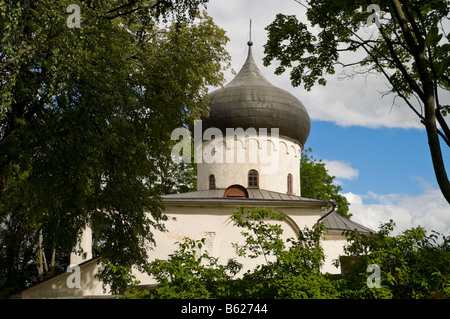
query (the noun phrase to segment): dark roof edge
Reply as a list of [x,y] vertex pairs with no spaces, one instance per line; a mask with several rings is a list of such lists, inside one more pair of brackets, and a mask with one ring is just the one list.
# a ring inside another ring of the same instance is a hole
[[[377,234],[377,232],[367,227],[349,219],[332,211],[332,212],[324,216],[318,220],[318,223],[322,222],[325,226],[329,233],[342,233],[346,231],[356,231],[360,233],[367,234]],[[335,221],[333,226],[330,221],[331,219]]]
[[237,206],[241,205],[262,206],[274,206],[303,207],[311,206],[316,207],[321,207],[325,206],[329,203],[325,201],[313,200],[276,200],[258,199],[244,198],[240,199],[222,198],[213,198],[215,199],[207,198],[163,198],[163,202],[166,204],[182,204],[188,206],[198,206],[199,204],[202,206],[217,206],[218,204],[221,206]]
[[210,206],[220,204],[223,206],[232,205],[234,206],[239,205],[258,205],[265,204],[269,206],[278,206],[281,204],[284,206],[314,206],[321,207],[329,205],[328,201],[307,198],[295,195],[289,195],[282,193],[261,189],[257,189],[261,198],[254,198],[253,195],[254,189],[248,189],[250,197],[248,198],[241,198],[223,197],[225,189],[217,189],[213,190],[203,190],[177,194],[169,194],[161,196],[165,204],[178,204]]

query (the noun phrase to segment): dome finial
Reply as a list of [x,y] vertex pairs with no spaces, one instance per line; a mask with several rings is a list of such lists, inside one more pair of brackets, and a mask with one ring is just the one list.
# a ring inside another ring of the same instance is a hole
[[250,19],[249,35],[249,41],[247,43],[250,48],[253,44],[252,40],[251,39],[251,30],[252,20]]

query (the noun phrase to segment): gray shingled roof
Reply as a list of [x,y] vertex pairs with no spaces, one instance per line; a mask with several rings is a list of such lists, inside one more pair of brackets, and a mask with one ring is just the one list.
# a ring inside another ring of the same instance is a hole
[[224,198],[225,189],[203,190],[185,193],[164,195],[163,198],[165,201],[182,200],[224,200],[226,201],[237,200],[250,201],[248,200],[257,201],[259,200],[264,201],[286,201],[291,202],[314,203],[320,205],[327,205],[328,202],[320,200],[312,199],[299,196],[276,192],[267,190],[260,189],[246,188],[249,196],[248,198]]
[[376,233],[376,232],[366,227],[348,219],[334,212],[331,213],[323,217],[318,221],[322,222],[327,229],[329,233],[341,233],[344,231],[355,230],[361,233],[369,234],[372,233]]

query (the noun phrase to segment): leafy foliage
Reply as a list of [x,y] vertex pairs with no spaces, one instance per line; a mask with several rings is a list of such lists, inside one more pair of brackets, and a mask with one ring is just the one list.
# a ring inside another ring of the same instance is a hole
[[[311,230],[306,229],[300,232],[298,239],[291,238],[286,243],[281,239],[282,231],[279,224],[284,218],[283,214],[276,213],[264,208],[257,208],[253,210],[238,208],[232,218],[236,226],[242,228],[242,234],[245,238],[246,246],[234,245],[239,255],[254,258],[265,256],[265,263],[252,270],[248,271],[241,276],[236,276],[243,267],[233,259],[228,260],[227,264],[222,265],[206,251],[201,252],[205,239],[199,240],[185,239],[179,245],[179,249],[169,256],[169,260],[156,260],[147,266],[147,272],[154,275],[158,282],[158,288],[145,292],[131,288],[127,297],[132,298],[279,298],[328,298],[336,294],[329,277],[320,273],[319,268],[325,257],[319,243],[320,238],[323,232],[323,227],[319,225]],[[278,223],[272,224],[266,223],[269,219]],[[276,256],[274,260],[267,257]]]
[[[171,130],[193,122],[206,107],[207,87],[217,85],[223,81],[223,64],[229,57],[225,50],[226,38],[225,31],[217,27],[209,16],[197,13],[204,0],[181,1],[80,1],[81,27],[72,29],[67,26],[69,15],[66,10],[71,1],[17,1],[0,1],[0,22],[2,29],[0,40],[0,242],[7,246],[0,253],[1,271],[7,274],[0,284],[3,288],[22,287],[35,277],[33,273],[28,273],[26,281],[14,282],[10,274],[16,269],[29,269],[37,250],[36,235],[42,232],[47,258],[54,252],[67,257],[84,227],[90,225],[103,258],[117,266],[128,267],[145,263],[147,247],[153,243],[152,230],[161,229],[166,218],[162,212],[161,193],[161,172],[167,171],[171,163]],[[115,277],[111,269],[105,268],[103,279],[112,282]]]
[[[265,47],[266,56],[264,60],[267,65],[274,59],[281,61],[276,73],[280,74],[292,67],[291,76],[293,85],[297,86],[303,83],[308,90],[317,82],[325,86],[325,73],[334,74],[337,66],[347,66],[343,63],[337,63],[343,52],[354,52],[363,51],[367,54],[365,58],[357,62],[363,65],[374,64],[373,70],[381,72],[383,69],[394,70],[406,93],[412,93],[413,89],[408,81],[407,74],[415,80],[420,82],[418,67],[414,62],[414,56],[407,39],[408,34],[404,31],[396,11],[397,7],[394,1],[377,1],[380,11],[368,10],[368,1],[336,1],[332,0],[312,1],[299,1],[307,10],[306,16],[312,27],[316,27],[319,32],[312,33],[306,24],[301,22],[294,16],[278,15],[271,25],[267,27],[269,39]],[[405,15],[406,22],[420,46],[425,46],[425,53],[432,63],[429,67],[439,69],[436,75],[438,83],[448,89],[449,65],[449,47],[440,23],[448,19],[449,8],[448,1],[428,0],[430,1],[399,1],[398,5]],[[368,38],[357,32],[363,29],[368,30],[368,23],[376,17],[380,18],[379,32],[367,32]],[[400,64],[408,68],[404,72],[399,68]]]
[[312,155],[308,155],[313,151],[309,148],[302,153],[300,170],[301,188],[301,193],[304,197],[334,202],[337,206],[336,213],[348,218],[352,217],[349,211],[349,204],[345,196],[339,193],[342,189],[339,185],[334,185],[334,176],[329,175],[324,163],[320,159],[316,160]]
[[212,257],[206,252],[201,252],[205,243],[205,239],[195,241],[186,237],[179,245],[179,249],[169,256],[169,260],[156,260],[147,267],[147,272],[155,275],[159,285],[155,290],[150,293],[150,298],[175,298],[179,299],[190,298],[211,298],[226,297],[229,292],[229,285],[232,278],[241,270],[241,265],[230,259],[226,265],[219,265],[217,258]]
[[306,9],[307,24],[293,15],[278,14],[273,22],[266,28],[268,32],[268,40],[265,46],[264,64],[268,65],[274,60],[279,61],[275,73],[280,74],[289,69],[291,81],[294,86],[303,85],[309,91],[315,84],[326,85],[326,74],[332,75],[342,68],[351,69],[351,78],[356,74],[380,73],[386,80],[390,88],[386,93],[393,93],[405,102],[406,106],[416,115],[419,122],[425,126],[436,179],[444,197],[450,204],[450,185],[441,151],[440,139],[450,148],[450,129],[444,117],[449,113],[450,106],[442,104],[441,94],[447,94],[450,88],[450,33],[444,29],[448,26],[450,9],[449,0],[384,0],[376,2],[376,6],[367,1],[341,0],[295,0]]
[[242,256],[254,259],[262,255],[263,255],[267,264],[269,256],[275,256],[286,247],[281,237],[283,231],[280,224],[272,224],[266,223],[267,219],[277,221],[281,221],[284,219],[283,215],[275,213],[268,209],[262,208],[251,210],[242,208],[238,208],[231,218],[236,226],[244,229],[241,233],[245,238],[245,244],[243,245],[233,244],[238,256]]
[[[304,299],[334,298],[336,292],[333,287],[330,276],[320,273],[320,267],[323,263],[325,258],[323,250],[319,243],[324,230],[323,225],[316,225],[311,229],[306,228],[300,231],[297,238],[288,238],[285,243],[281,238],[282,229],[279,223],[273,225],[263,222],[266,220],[283,221],[285,217],[280,213],[275,213],[267,209],[259,208],[249,211],[241,208],[234,214],[233,219],[237,227],[244,228],[243,234],[245,238],[247,250],[251,253],[248,257],[253,258],[258,256],[257,246],[261,247],[259,253],[265,256],[274,255],[274,260],[265,259],[266,263],[246,272],[241,279],[236,281],[236,298],[270,298],[285,299],[289,298]],[[252,222],[248,222],[247,218]]]
[[[256,208],[252,210],[238,208],[232,216],[236,226],[242,228],[246,246],[235,245],[239,255],[254,259],[261,255],[277,257],[269,259],[241,275],[242,265],[231,259],[223,265],[207,251],[202,249],[206,239],[196,240],[186,238],[179,244],[179,248],[165,260],[155,260],[146,267],[148,273],[154,275],[159,285],[153,290],[140,290],[135,286],[130,286],[124,298],[238,298],[321,299],[348,299],[375,298],[379,299],[402,298],[450,298],[449,283],[450,251],[449,246],[450,238],[444,236],[439,244],[437,232],[429,235],[420,227],[410,229],[397,236],[390,235],[394,228],[393,222],[381,225],[378,233],[369,235],[355,232],[347,232],[348,244],[345,249],[346,256],[358,260],[352,267],[344,269],[344,275],[337,278],[319,271],[325,257],[321,244],[325,230],[322,224],[300,231],[298,237],[283,241],[281,228],[277,226],[284,218],[283,214],[275,213],[264,208]],[[375,264],[381,268],[381,287],[369,288],[367,266]]]
[[[349,231],[348,236],[350,243],[345,249],[346,255],[357,257],[357,262],[350,271],[343,279],[341,283],[347,297],[366,298],[389,298],[400,299],[444,297],[449,297],[450,273],[450,238],[442,236],[439,241],[440,234],[433,232],[429,234],[421,227],[411,228],[396,236],[390,235],[394,229],[395,224],[391,221],[381,226],[378,233],[371,236]],[[363,280],[367,275],[366,270],[369,264],[379,265],[381,272],[381,289],[368,289]]]

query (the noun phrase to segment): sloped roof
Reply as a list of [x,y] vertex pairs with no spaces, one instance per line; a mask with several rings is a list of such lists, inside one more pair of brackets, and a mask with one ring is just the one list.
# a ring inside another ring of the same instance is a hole
[[361,233],[369,234],[371,233],[375,234],[376,232],[369,228],[355,222],[340,215],[335,212],[333,212],[323,217],[318,221],[322,222],[327,229],[329,233],[341,233],[345,231],[355,230]]
[[246,188],[249,196],[248,198],[241,197],[243,198],[234,197],[230,198],[224,198],[225,190],[226,189],[203,190],[177,194],[170,194],[162,196],[165,202],[188,201],[218,201],[216,200],[225,201],[249,201],[256,202],[260,201],[265,202],[275,202],[313,204],[320,206],[324,206],[329,203],[326,201],[312,199],[299,196],[256,188]]

